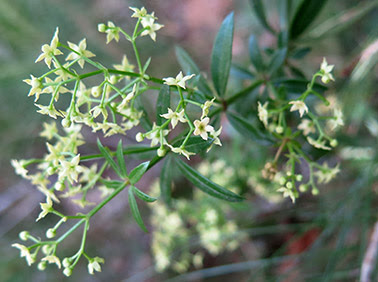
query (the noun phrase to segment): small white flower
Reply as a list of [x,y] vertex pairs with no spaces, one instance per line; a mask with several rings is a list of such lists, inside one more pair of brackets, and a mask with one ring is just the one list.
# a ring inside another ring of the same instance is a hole
[[47,197],[46,199],[46,203],[40,203],[41,208],[42,210],[37,219],[35,220],[38,221],[43,218],[49,213],[53,211],[52,205],[53,205],[52,201],[50,197]]
[[141,19],[147,16],[147,10],[143,7],[140,9],[132,7],[130,7],[128,8],[134,12],[132,16],[130,17],[133,17]]
[[321,64],[321,68],[320,71],[322,76],[321,77],[321,81],[326,84],[330,82],[331,80],[334,81],[333,75],[331,73],[334,67],[334,65],[328,65],[328,64],[325,58],[323,58],[323,60]]
[[308,137],[307,136],[307,141],[313,146],[316,148],[326,150],[331,150],[331,147],[326,146],[325,143],[327,141],[323,140],[324,141],[316,140],[312,139],[314,138]]
[[180,112],[175,112],[168,108],[168,113],[160,115],[160,116],[165,118],[166,119],[171,121],[172,128],[176,128],[175,127],[179,121],[182,123],[188,122],[184,116],[185,112],[183,108]]
[[45,62],[48,67],[51,68],[51,62],[53,58],[53,56],[55,56],[63,54],[57,47],[59,42],[58,34],[59,32],[59,28],[57,27],[54,35],[50,44],[51,45],[45,44],[43,45],[41,49],[42,49],[42,55],[41,53],[37,59],[36,58],[36,63],[44,59]]
[[[151,147],[153,147],[160,143],[160,145],[162,145],[166,144],[166,141],[164,137],[165,136],[169,133],[169,130],[163,130],[158,126],[154,123],[151,131],[145,134],[146,138],[151,140]],[[161,141],[162,139],[162,143]]]
[[136,67],[132,64],[130,64],[126,55],[123,55],[123,56],[121,64],[119,64],[113,65],[114,68],[121,71],[125,71],[129,72],[134,70],[133,69]]
[[203,138],[201,139],[207,140],[208,138],[208,132],[214,132],[214,128],[210,125],[208,125],[210,119],[207,117],[201,120],[195,120],[193,124],[195,125],[194,135],[199,135]]
[[11,164],[15,170],[16,174],[22,176],[23,178],[27,178],[28,176],[27,177],[28,170],[25,169],[25,160],[20,160],[20,161],[13,159],[11,160]]
[[195,153],[189,152],[183,148],[181,147],[174,147],[169,144],[167,144],[170,148],[172,151],[172,152],[184,155],[189,161],[191,155],[195,155]]
[[80,160],[80,154],[79,154],[74,157],[73,157],[71,161],[61,160],[59,160],[61,166],[61,170],[59,173],[59,178],[60,180],[64,180],[66,178],[72,184],[74,181],[77,182],[78,176],[78,174],[82,172],[83,170],[79,164]]
[[222,144],[219,138],[219,134],[220,135],[222,130],[222,126],[216,131],[210,132],[210,137],[214,139],[214,140],[210,146],[207,150],[208,153],[211,149],[213,145],[223,146],[222,145]]
[[113,22],[109,21],[108,20],[107,26],[104,32],[107,34],[107,39],[106,44],[110,43],[113,39],[118,42],[119,40],[119,28],[115,26]]
[[29,266],[34,263],[36,259],[34,258],[36,257],[31,254],[30,254],[29,250],[26,246],[16,243],[14,244],[11,245],[11,246],[19,249],[20,251],[20,257],[25,257],[26,261]]
[[172,86],[178,86],[185,89],[185,83],[186,81],[191,79],[191,78],[196,75],[194,74],[186,76],[183,76],[183,74],[181,70],[180,72],[176,77],[176,78],[171,77],[165,78],[162,79],[166,82],[163,83]]
[[343,115],[342,111],[338,108],[335,108],[334,111],[334,117],[327,121],[327,125],[332,131],[336,129],[336,128],[340,126],[344,126]]
[[31,75],[31,79],[26,79],[22,81],[30,85],[31,87],[30,92],[29,90],[28,96],[36,95],[35,101],[37,101],[39,98],[39,96],[42,92],[43,85],[40,79]]
[[94,257],[96,258],[91,259],[89,263],[88,264],[88,271],[92,276],[94,273],[94,271],[101,272],[101,267],[100,263],[104,263],[104,259],[99,257]]
[[327,163],[326,162],[323,166],[323,169],[321,169],[315,172],[315,174],[317,177],[319,183],[329,183],[332,179],[336,177],[336,175],[340,172],[339,165],[338,163],[334,168],[329,168]]
[[54,255],[50,255],[48,256],[47,256],[41,259],[43,260],[40,261],[46,261],[50,264],[55,263],[57,265],[60,270],[61,267],[61,263],[59,259],[59,258]]
[[59,116],[63,117],[63,115],[55,109],[54,105],[48,106],[44,106],[39,104],[35,104],[33,105],[37,106],[40,110],[37,111],[37,112],[44,115],[48,115],[53,118],[56,119],[58,115]]
[[264,105],[260,105],[262,104],[258,101],[258,116],[260,120],[264,125],[266,128],[268,125],[268,112],[267,110],[268,102],[265,102]]
[[300,124],[298,125],[298,129],[303,131],[303,134],[306,136],[310,134],[311,133],[315,133],[316,131],[316,130],[314,126],[313,122],[308,119],[302,119]]
[[292,105],[290,112],[291,112],[298,110],[300,115],[301,118],[306,111],[307,114],[308,110],[308,109],[306,105],[303,101],[297,100],[296,101],[292,101],[288,103]]
[[83,57],[86,57],[88,58],[96,56],[91,51],[87,50],[86,51],[87,43],[86,45],[86,40],[84,37],[79,43],[79,45],[74,44],[70,42],[67,42],[70,48],[77,52],[78,53],[73,52],[69,53],[69,54],[66,58],[66,60],[74,60],[79,59],[78,63],[82,69],[84,67],[85,59],[84,61]]
[[154,13],[150,14],[152,15],[146,15],[146,16],[142,18],[141,23],[143,27],[144,28],[148,28],[142,32],[140,36],[144,36],[149,35],[152,40],[155,41],[156,39],[156,31],[160,30],[160,29],[165,26],[157,23],[155,23],[155,19],[157,19],[154,15]]

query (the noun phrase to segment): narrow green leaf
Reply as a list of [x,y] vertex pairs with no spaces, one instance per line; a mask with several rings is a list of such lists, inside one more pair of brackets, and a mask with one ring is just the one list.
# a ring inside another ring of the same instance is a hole
[[124,183],[123,181],[115,180],[109,180],[101,178],[100,177],[100,182],[104,184],[106,187],[115,189],[119,187]]
[[280,0],[279,3],[279,9],[280,27],[281,31],[287,31],[288,29],[289,22],[290,18],[291,4],[291,0]]
[[213,94],[205,78],[201,75],[200,70],[187,52],[182,48],[176,45],[175,50],[176,56],[180,65],[182,69],[186,75],[195,74],[196,74],[194,80],[197,80],[197,85],[200,92],[204,94],[207,98],[212,98]]
[[214,197],[231,202],[235,202],[242,201],[244,198],[232,192],[217,184],[213,182],[185,163],[185,162],[178,158],[174,158],[178,167],[184,176],[195,186],[204,192]]
[[139,181],[146,171],[149,165],[149,161],[145,162],[144,162],[139,165],[132,170],[129,175],[129,179],[130,183],[134,185],[135,184]]
[[[199,136],[190,136],[185,146],[185,149],[190,152],[196,153],[197,154],[204,151],[208,148],[209,148],[212,143],[213,143],[214,139],[209,137],[208,140],[204,140]],[[178,147],[181,146],[181,145],[185,139],[185,137],[182,138],[176,141],[172,144],[174,147]]]
[[265,10],[262,0],[250,0],[250,3],[252,7],[253,12],[255,13],[261,25],[271,32],[274,33],[276,33],[275,32],[271,26],[269,24],[266,17]]
[[151,57],[149,57],[146,62],[144,66],[143,67],[143,73],[145,73],[151,62]]
[[251,62],[257,71],[260,72],[264,71],[265,67],[263,61],[262,55],[260,51],[256,37],[252,35],[249,40],[249,53]]
[[160,89],[156,105],[156,124],[159,126],[165,122],[165,119],[160,115],[165,114],[169,111],[166,109],[170,108],[170,89],[168,85],[165,85]]
[[290,39],[294,40],[298,38],[310,25],[313,22],[324,6],[328,0],[303,0],[296,11],[296,12],[290,26]]
[[106,148],[102,145],[99,139],[97,139],[97,144],[100,151],[102,155],[105,159],[107,162],[117,174],[120,178],[123,178],[122,174],[119,167],[118,167],[116,163],[113,159],[113,158]]
[[166,158],[162,167],[162,169],[160,175],[160,191],[163,199],[165,203],[169,206],[171,203],[171,192],[172,172],[172,158],[170,154],[166,157]]
[[227,116],[227,117],[233,127],[242,135],[262,145],[271,145],[273,142],[269,137],[264,134],[249,121],[240,116],[240,115],[229,112],[228,111]]
[[286,58],[287,52],[287,48],[283,48],[276,51],[271,60],[268,68],[269,70],[269,75],[272,75],[276,73],[281,67],[284,63]]
[[146,228],[139,211],[132,187],[128,191],[128,198],[131,211],[133,216],[135,220],[142,230],[148,233],[148,232],[147,228]]
[[216,37],[213,47],[211,61],[211,70],[214,86],[219,96],[224,96],[226,90],[230,69],[231,65],[233,36],[234,25],[233,12],[225,18]]
[[158,198],[152,197],[141,191],[136,187],[135,186],[131,186],[131,188],[135,194],[137,196],[142,200],[146,202],[155,202],[157,199]]
[[311,50],[311,48],[309,47],[303,47],[292,51],[291,57],[294,59],[301,59],[307,55]]
[[250,80],[255,78],[255,75],[250,71],[246,68],[233,64],[232,63],[231,70],[231,75],[239,79],[246,79]]
[[120,140],[117,147],[116,155],[118,164],[123,177],[126,177],[127,175],[127,171],[125,162],[124,158],[123,149],[122,140]]
[[[311,82],[305,79],[276,79],[272,81],[276,87],[281,87],[281,86],[285,87],[288,92],[288,93],[295,94],[302,94],[305,90],[306,92],[307,86]],[[318,83],[315,83],[313,88],[316,92],[321,93],[323,93],[326,89],[327,91],[327,87]]]

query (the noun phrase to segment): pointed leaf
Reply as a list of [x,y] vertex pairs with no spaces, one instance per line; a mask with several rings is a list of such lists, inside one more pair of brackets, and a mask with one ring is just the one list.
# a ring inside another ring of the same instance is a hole
[[[208,148],[209,148],[212,143],[213,143],[214,139],[209,137],[207,141],[203,139],[199,136],[190,136],[185,146],[185,149],[190,152],[196,153],[196,154],[204,151]],[[183,142],[185,139],[185,137],[182,138],[176,141],[172,144],[174,148],[175,147],[180,147]]]
[[213,182],[185,163],[185,162],[178,158],[174,158],[178,167],[184,176],[195,186],[204,192],[214,197],[231,202],[235,202],[242,201],[244,198],[232,192],[217,184]]
[[135,184],[139,181],[146,171],[149,165],[149,161],[145,162],[144,162],[136,167],[131,171],[129,175],[129,179],[130,183],[134,185]]
[[249,51],[250,59],[253,65],[258,72],[264,71],[265,67],[263,61],[262,55],[260,51],[256,37],[252,35],[249,40]]
[[219,96],[224,96],[226,89],[230,70],[231,64],[232,54],[233,32],[234,26],[233,11],[225,18],[216,37],[213,48],[212,52],[211,65],[211,70],[214,86]]
[[187,52],[182,48],[176,45],[175,50],[176,56],[180,65],[182,69],[186,75],[195,74],[194,81],[197,80],[197,85],[200,92],[204,94],[207,98],[212,98],[213,96],[211,89],[208,84],[205,78],[201,75],[200,70]]
[[150,196],[140,190],[134,186],[131,186],[131,188],[135,194],[137,196],[142,200],[148,202],[154,202],[158,199],[157,198],[153,197]]
[[290,39],[294,40],[298,38],[310,25],[313,22],[324,6],[328,0],[303,0],[296,11],[290,27]]
[[[305,79],[277,79],[273,81],[275,86],[283,86],[287,89],[288,93],[298,94],[302,94],[305,90],[306,92],[307,86],[311,82]],[[323,93],[327,88],[327,87],[318,83],[315,83],[313,88],[316,92],[321,93]]]
[[171,205],[171,192],[172,172],[172,158],[170,154],[166,157],[166,158],[161,171],[160,176],[160,191],[164,201],[167,205]]
[[139,211],[135,197],[132,188],[130,188],[128,192],[128,198],[131,211],[133,216],[135,220],[142,230],[148,233],[148,231],[146,227],[145,226]]
[[117,149],[116,155],[118,164],[123,177],[127,177],[127,171],[125,162],[124,158],[123,149],[122,140],[120,140],[118,144]]
[[99,139],[97,139],[97,144],[100,151],[103,157],[104,157],[107,162],[117,174],[119,177],[123,178],[122,174],[119,167],[118,167],[116,163],[113,159],[113,158],[106,148],[102,145]]
[[249,121],[241,117],[240,115],[228,112],[227,115],[228,119],[231,124],[241,135],[251,139],[253,141],[262,145],[269,145],[273,144],[273,142],[269,137],[265,135]]
[[263,1],[261,0],[250,0],[253,12],[255,13],[261,25],[271,32],[274,33],[276,33],[275,32],[271,26],[269,24],[266,18],[265,10],[264,8]]
[[170,108],[170,89],[168,85],[165,85],[160,89],[156,105],[156,124],[159,126],[166,121],[163,117],[161,117],[162,114],[166,114],[168,112],[168,108]]
[[287,52],[287,48],[283,48],[276,51],[272,58],[268,68],[269,70],[269,75],[272,75],[276,73],[276,71],[280,69],[280,68],[284,63],[286,58]]

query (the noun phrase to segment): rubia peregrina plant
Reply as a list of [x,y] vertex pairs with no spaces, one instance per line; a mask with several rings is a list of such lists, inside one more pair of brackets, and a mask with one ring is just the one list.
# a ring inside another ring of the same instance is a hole
[[[57,217],[57,223],[46,231],[46,239],[37,238],[26,231],[20,233],[21,240],[33,242],[28,246],[14,244],[29,265],[39,260],[38,269],[45,270],[47,262],[55,264],[69,277],[82,256],[88,261],[88,272],[101,271],[102,258],[92,256],[86,252],[86,240],[91,218],[124,189],[128,187],[129,206],[135,220],[143,230],[147,231],[138,208],[136,197],[148,203],[158,200],[137,188],[139,181],[152,166],[163,160],[160,179],[160,197],[168,204],[172,201],[171,190],[172,178],[171,169],[175,168],[196,187],[213,197],[232,202],[242,201],[244,197],[214,182],[182,160],[180,154],[187,158],[221,145],[220,137],[222,130],[220,119],[221,113],[226,113],[230,124],[239,132],[265,145],[274,146],[276,152],[273,160],[267,162],[263,171],[263,177],[276,180],[279,184],[277,190],[294,201],[299,195],[297,184],[303,182],[299,187],[302,192],[310,186],[315,195],[317,191],[314,176],[321,182],[327,182],[335,176],[339,169],[318,164],[305,152],[301,145],[310,144],[318,149],[329,150],[338,144],[327,128],[323,126],[324,120],[331,131],[343,124],[341,109],[335,109],[335,116],[318,116],[306,102],[316,96],[326,105],[330,104],[317,89],[316,79],[320,77],[324,84],[333,80],[332,67],[324,60],[320,69],[307,84],[301,95],[292,98],[289,87],[282,81],[276,79],[278,75],[284,75],[289,51],[287,45],[290,40],[286,33],[286,45],[272,55],[268,66],[264,61],[255,38],[251,37],[249,45],[251,57],[256,73],[251,75],[252,81],[246,88],[234,93],[227,87],[230,75],[234,26],[233,12],[225,18],[216,37],[211,57],[211,69],[212,83],[206,80],[187,52],[180,47],[176,47],[176,55],[183,70],[170,77],[161,79],[148,75],[148,69],[152,58],[142,61],[137,44],[138,37],[148,36],[155,42],[157,33],[163,26],[157,23],[154,13],[148,14],[145,8],[130,8],[136,21],[135,27],[130,34],[110,21],[106,24],[98,24],[98,31],[106,34],[106,44],[124,38],[131,43],[134,53],[134,64],[129,60],[130,56],[124,55],[121,63],[109,68],[95,60],[95,54],[87,49],[86,38],[77,44],[60,42],[58,27],[51,42],[42,46],[42,53],[35,62],[44,61],[49,69],[45,74],[24,80],[31,86],[29,96],[35,96],[35,103],[39,113],[61,120],[62,129],[54,123],[44,123],[41,135],[47,139],[47,152],[42,159],[12,160],[16,173],[29,180],[46,196],[46,202],[42,203],[38,221],[51,214]],[[137,142],[149,140],[150,146],[145,144],[124,147],[121,139],[116,149],[107,148],[97,139],[98,153],[83,156],[80,148],[87,143],[80,131],[84,125],[91,128],[93,132],[101,131],[104,137],[129,134],[130,129],[140,125],[144,128],[134,136]],[[256,117],[262,121],[261,127],[235,112],[237,105],[246,101],[247,96],[260,88],[265,90],[256,104],[249,105]],[[80,226],[83,230],[81,243],[77,252],[62,259],[57,252],[59,244]],[[86,213],[66,215],[55,209],[61,198],[68,198],[81,207],[94,206]],[[130,170],[126,167],[125,156],[140,154],[153,151],[153,157]],[[147,111],[141,96],[157,95],[155,118]],[[310,165],[309,183],[304,183],[304,177],[296,172],[296,164],[305,161]],[[98,190],[103,198],[100,203],[92,203],[86,198],[90,190]],[[39,104],[40,95],[50,95],[50,102],[46,105]],[[59,100],[62,95],[70,95],[70,102],[66,105]],[[110,179],[105,174],[109,168],[114,172],[114,178]],[[61,232],[61,225],[70,225],[68,231]]]

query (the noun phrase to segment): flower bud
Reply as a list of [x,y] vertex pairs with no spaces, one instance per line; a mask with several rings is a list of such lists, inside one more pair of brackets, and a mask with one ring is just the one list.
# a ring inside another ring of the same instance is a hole
[[23,241],[27,241],[29,236],[30,235],[28,231],[23,231],[19,233],[19,238]]
[[66,258],[63,259],[62,264],[64,268],[69,268],[70,265],[71,267],[71,259],[66,257]]
[[58,181],[55,185],[55,190],[59,191],[63,191],[65,189],[65,185],[63,183],[59,182]]
[[319,190],[317,188],[313,188],[311,192],[313,193],[311,194],[315,196],[319,194]]
[[62,119],[61,123],[64,128],[66,128],[70,127],[71,123],[71,120],[69,118],[65,118],[63,119]]
[[303,179],[303,175],[299,174],[295,176],[296,181],[302,181]]
[[102,93],[102,88],[99,86],[94,86],[96,87],[92,87],[91,92],[92,96],[95,97],[99,97]]
[[141,142],[145,139],[144,138],[143,134],[139,132],[136,136],[136,140],[137,142]]
[[109,81],[111,84],[116,84],[118,80],[116,76],[115,75],[111,75],[113,76],[110,76]]
[[292,182],[288,182],[287,181],[286,186],[288,189],[292,189],[293,187],[293,186]]
[[302,192],[306,192],[308,189],[308,185],[304,184],[301,184],[299,187],[299,191]]
[[165,151],[164,147],[160,147],[157,151],[157,155],[160,157],[163,157],[166,153],[166,149]]
[[281,178],[280,176],[279,183],[279,184],[283,186],[286,182],[286,178],[282,176]]
[[39,261],[37,268],[38,266],[38,270],[43,271],[46,269],[47,263],[46,261],[41,261],[40,263]]
[[54,238],[56,235],[56,230],[52,228],[49,228],[46,232],[46,237],[49,238]]
[[105,24],[101,23],[99,24],[98,25],[98,31],[102,33],[106,31],[107,26]]
[[72,269],[70,268],[66,268],[63,270],[63,274],[68,277],[72,275]]
[[284,129],[282,126],[277,126],[275,129],[276,133],[281,134],[283,133]]
[[338,141],[336,139],[332,139],[330,143],[330,144],[332,147],[336,147],[338,145]]

